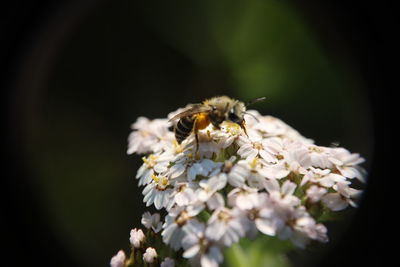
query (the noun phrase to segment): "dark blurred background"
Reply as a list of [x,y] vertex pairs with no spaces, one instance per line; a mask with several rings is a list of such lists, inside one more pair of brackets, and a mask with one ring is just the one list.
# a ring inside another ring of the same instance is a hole
[[134,176],[141,163],[140,156],[126,156],[127,140],[131,125],[138,116],[160,118],[188,103],[199,102],[205,98],[223,94],[245,101],[264,96],[268,99],[255,107],[262,113],[278,117],[318,144],[326,146],[336,142],[353,152],[361,153],[367,160],[364,165],[371,174],[360,209],[349,214],[353,220],[334,223],[330,229],[331,244],[311,253],[296,251],[291,256],[295,266],[351,266],[355,262],[378,259],[376,253],[382,245],[375,229],[379,204],[377,172],[376,143],[380,99],[377,92],[385,90],[386,61],[389,54],[391,11],[385,3],[370,5],[364,2],[310,1],[301,2],[272,0],[228,1],[75,1],[16,1],[3,11],[2,22],[4,33],[2,60],[8,66],[4,72],[4,108],[6,123],[4,153],[9,174],[3,176],[4,235],[7,241],[6,258],[14,260],[14,265],[37,262],[44,266],[108,266],[110,258],[120,249],[129,249],[129,229],[140,226],[140,218],[145,208]]

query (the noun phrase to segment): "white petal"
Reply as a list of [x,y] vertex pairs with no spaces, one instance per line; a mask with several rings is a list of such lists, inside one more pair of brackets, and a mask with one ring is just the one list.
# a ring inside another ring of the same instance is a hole
[[241,155],[246,154],[248,154],[250,151],[251,150],[253,149],[251,144],[245,144],[243,145],[238,149],[237,154]]
[[271,193],[271,192],[276,191],[280,192],[280,187],[279,182],[275,179],[267,179],[266,181],[265,179],[264,185],[267,191]]
[[337,193],[329,193],[322,197],[322,199],[323,203],[329,208],[334,211],[337,211],[345,209],[348,205],[348,203],[342,199],[340,195]]
[[337,167],[341,174],[346,177],[351,179],[357,177],[361,177],[361,175],[359,171],[356,168],[352,167]]
[[215,193],[207,202],[207,207],[208,205],[209,209],[214,210],[216,209],[224,206],[224,200],[223,196],[219,193]]
[[200,250],[200,246],[197,244],[196,244],[185,251],[182,256],[185,258],[191,258],[195,256]]
[[224,223],[217,221],[208,226],[206,230],[206,234],[207,238],[218,241],[226,231],[226,227],[225,223]]
[[259,153],[262,158],[268,162],[275,162],[278,160],[275,157],[266,151],[264,150],[260,150]]
[[214,246],[210,248],[208,253],[201,256],[201,267],[218,267],[218,263],[222,261],[222,254],[214,251],[217,250],[219,251],[219,249]]
[[293,183],[288,180],[284,182],[281,189],[281,193],[285,195],[292,195],[294,192],[297,186]]
[[334,165],[338,166],[342,166],[343,164],[343,162],[336,158],[330,157],[327,159],[332,162]]
[[163,204],[162,202],[163,198],[163,194],[159,192],[155,192],[154,204],[156,209],[158,209],[158,210],[162,208],[162,204]]
[[180,176],[181,175],[185,172],[186,168],[183,164],[177,164],[173,165],[170,169],[171,174],[171,178],[175,178]]
[[244,210],[248,210],[254,207],[254,201],[252,200],[253,196],[256,197],[256,194],[251,194],[247,195],[239,194],[237,197],[236,202],[236,206],[240,209]]
[[267,235],[274,236],[275,236],[276,232],[276,228],[273,226],[269,220],[259,218],[255,220],[256,227],[257,227],[259,231]]
[[280,164],[280,165],[267,166],[257,171],[262,175],[270,179],[280,179],[286,177],[290,172],[291,171],[285,168]]
[[168,163],[166,162],[162,162],[164,163],[159,163],[154,166],[154,171],[158,173],[162,173],[168,170],[167,165]]
[[177,205],[181,206],[185,206],[189,204],[190,201],[193,194],[191,195],[186,192],[180,192],[175,195],[174,199]]

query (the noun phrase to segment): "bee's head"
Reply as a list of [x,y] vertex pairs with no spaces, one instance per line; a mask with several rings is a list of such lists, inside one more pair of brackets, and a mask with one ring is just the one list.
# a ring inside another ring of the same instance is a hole
[[244,120],[244,114],[248,114],[252,115],[250,113],[246,113],[246,109],[249,105],[265,100],[265,97],[261,97],[253,100],[245,104],[242,102],[238,101],[234,102],[233,106],[228,109],[226,115],[226,119],[237,124],[242,125],[242,124]]
[[226,115],[226,119],[234,123],[241,125],[244,119],[244,114],[246,110],[246,105],[245,107],[244,103],[238,101],[227,111]]

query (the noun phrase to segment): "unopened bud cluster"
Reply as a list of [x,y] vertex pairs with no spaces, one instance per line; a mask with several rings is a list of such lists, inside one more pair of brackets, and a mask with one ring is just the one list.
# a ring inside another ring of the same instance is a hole
[[[133,249],[143,250],[142,257],[144,262],[150,265],[157,261],[162,266],[172,266],[181,260],[177,255],[189,260],[193,265],[216,266],[223,262],[223,249],[237,242],[242,238],[254,239],[259,235],[266,235],[285,240],[291,240],[296,246],[304,248],[311,242],[328,242],[327,229],[321,218],[327,214],[342,210],[350,206],[356,207],[356,200],[362,192],[354,187],[364,182],[365,172],[359,165],[365,160],[357,154],[353,154],[344,148],[317,146],[313,141],[302,136],[295,130],[280,120],[271,116],[261,116],[257,111],[248,111],[252,116],[245,116],[247,135],[238,124],[223,122],[220,129],[216,129],[211,125],[198,133],[199,143],[198,148],[192,134],[181,145],[176,142],[172,128],[173,124],[168,120],[181,110],[169,114],[168,118],[150,120],[141,116],[132,126],[133,131],[129,137],[128,154],[143,154],[143,164],[137,172],[138,185],[143,187],[143,200],[146,206],[153,206],[158,210],[167,210],[166,218],[160,218],[160,214],[145,213],[141,221],[150,234],[162,241],[157,250],[164,250],[162,259],[154,248],[144,248],[146,238],[142,230],[132,229],[130,241]],[[111,267],[133,265],[121,251],[111,259]],[[171,251],[170,255],[164,251]]]

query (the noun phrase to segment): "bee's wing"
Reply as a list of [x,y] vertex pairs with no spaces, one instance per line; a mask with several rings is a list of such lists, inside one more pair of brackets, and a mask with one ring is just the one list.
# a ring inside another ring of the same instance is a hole
[[211,107],[200,104],[193,104],[195,105],[191,105],[189,108],[182,112],[169,119],[169,121],[171,121],[185,117],[193,115],[198,113],[210,111],[211,109]]

